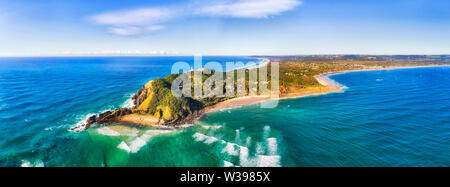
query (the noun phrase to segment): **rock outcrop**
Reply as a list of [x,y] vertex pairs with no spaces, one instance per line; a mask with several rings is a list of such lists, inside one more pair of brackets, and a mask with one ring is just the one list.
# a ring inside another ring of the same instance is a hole
[[127,115],[131,115],[157,119],[154,125],[177,125],[191,122],[201,115],[201,111],[204,107],[202,102],[188,97],[175,97],[171,92],[171,82],[179,75],[170,75],[162,79],[157,79],[150,81],[144,86],[132,97],[135,107],[131,108],[123,108],[112,111],[107,111],[97,115],[89,116],[85,122],[79,128],[74,127],[70,130],[79,131],[90,128],[93,123],[101,126],[113,124],[114,122],[118,122]]

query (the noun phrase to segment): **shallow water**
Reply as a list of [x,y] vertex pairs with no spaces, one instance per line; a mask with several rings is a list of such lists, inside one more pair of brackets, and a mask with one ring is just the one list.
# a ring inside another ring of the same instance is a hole
[[[216,112],[211,114],[187,129],[152,129],[123,124],[117,124],[109,127],[93,128],[81,133],[68,132],[68,128],[83,120],[87,114],[123,107],[130,96],[149,80],[170,74],[171,65],[177,61],[194,61],[189,57],[127,57],[111,58],[28,58],[0,59],[0,166],[450,166],[450,85],[450,68],[444,67],[345,73],[329,77],[347,87],[346,92],[280,101],[278,107],[273,109],[262,109],[257,105]],[[237,57],[206,57],[204,61],[212,60],[221,62],[252,59]]]

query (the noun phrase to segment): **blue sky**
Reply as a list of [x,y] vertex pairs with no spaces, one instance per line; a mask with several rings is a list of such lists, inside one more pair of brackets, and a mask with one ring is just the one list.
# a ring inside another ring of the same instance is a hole
[[450,54],[450,1],[444,0],[268,0],[132,0],[0,0],[0,56],[99,55],[117,54],[174,55],[286,55],[309,54]]

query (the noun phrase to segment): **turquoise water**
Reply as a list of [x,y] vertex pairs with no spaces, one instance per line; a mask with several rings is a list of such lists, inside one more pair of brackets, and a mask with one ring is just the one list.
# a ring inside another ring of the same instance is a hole
[[[171,65],[179,60],[192,63],[193,57],[110,57],[102,58],[0,58],[0,166],[233,166],[450,166],[450,156],[450,68],[445,67],[345,73],[329,77],[347,87],[346,92],[303,98],[282,100],[276,109],[263,109],[256,105],[221,111],[211,114],[187,129],[159,129],[143,128],[127,124],[116,124],[110,127],[93,128],[81,133],[68,132],[69,128],[83,120],[87,115],[126,106],[132,94],[149,80],[170,74]],[[237,57],[204,57],[204,61],[247,61],[255,59]]]

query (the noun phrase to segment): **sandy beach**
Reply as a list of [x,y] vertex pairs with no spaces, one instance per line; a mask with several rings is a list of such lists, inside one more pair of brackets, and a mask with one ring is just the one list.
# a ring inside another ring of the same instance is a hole
[[213,106],[209,107],[205,109],[205,113],[209,113],[223,110],[228,109],[245,106],[257,104],[261,102],[273,99],[288,99],[304,97],[327,94],[333,92],[343,92],[342,88],[338,86],[334,86],[334,84],[324,79],[320,76],[315,77],[323,87],[311,87],[300,89],[288,94],[282,95],[279,98],[267,96],[249,96],[231,99],[217,104]]
[[160,125],[164,124],[164,120],[154,117],[146,115],[143,115],[132,114],[121,117],[119,120],[121,122],[130,123],[134,123],[142,125]]

